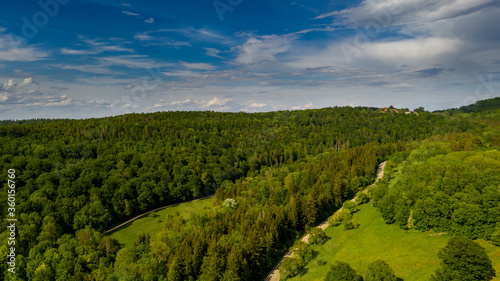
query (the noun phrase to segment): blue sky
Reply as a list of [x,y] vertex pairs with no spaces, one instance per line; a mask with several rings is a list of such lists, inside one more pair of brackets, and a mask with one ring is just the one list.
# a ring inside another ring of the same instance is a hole
[[290,1],[230,0],[176,1],[154,0],[148,1],[23,0],[6,2],[0,10],[0,119],[53,118],[83,118],[109,116],[135,112],[150,112],[174,110],[246,111],[251,112],[315,108],[334,106],[394,106],[412,109],[421,105],[430,110],[461,106],[482,99],[500,96],[500,2],[493,0],[439,0]]

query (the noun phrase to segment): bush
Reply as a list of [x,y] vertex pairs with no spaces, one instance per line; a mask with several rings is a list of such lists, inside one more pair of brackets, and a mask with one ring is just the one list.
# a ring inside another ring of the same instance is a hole
[[285,280],[293,277],[297,275],[302,272],[302,270],[307,263],[313,259],[315,254],[310,245],[305,243],[301,241],[297,241],[292,248],[294,249],[294,257],[286,258],[284,259],[279,268],[281,280]]
[[294,254],[305,266],[305,264],[313,259],[315,255],[315,253],[309,244],[305,243],[301,241],[297,241],[299,242],[295,243],[294,249]]
[[361,276],[357,275],[355,270],[347,263],[338,261],[336,261],[334,265],[332,265],[324,280],[327,281],[362,281],[363,279]]
[[352,213],[357,213],[355,212],[359,211],[358,204],[354,202],[350,201],[347,201],[343,203],[343,210],[348,210]]
[[310,233],[309,239],[309,243],[313,245],[316,244],[322,245],[323,244],[327,241],[327,237],[323,230],[321,228],[315,227]]
[[388,264],[388,263],[380,259],[368,265],[368,269],[366,274],[365,281],[402,281],[402,279],[397,277],[394,273],[392,269]]
[[352,218],[352,214],[350,210],[348,209],[342,209],[342,211],[340,211],[335,214],[328,219],[328,222],[330,226],[335,227],[341,225],[343,221],[349,220]]
[[368,203],[370,200],[369,195],[367,193],[363,192],[358,192],[356,196],[356,203],[359,205]]
[[286,279],[291,278],[295,276],[301,272],[304,266],[304,264],[296,258],[285,258],[281,264],[281,265],[279,269],[281,279],[286,280]]
[[358,228],[359,226],[359,224],[358,223],[354,223],[351,221],[345,221],[343,222],[344,228],[345,230],[349,230]]
[[373,206],[377,207],[379,203],[385,196],[387,192],[388,187],[387,183],[383,181],[379,181],[379,182],[374,189],[372,193],[372,198]]
[[317,262],[318,267],[319,266],[322,266],[326,264],[327,264],[327,262],[321,259],[320,258]]

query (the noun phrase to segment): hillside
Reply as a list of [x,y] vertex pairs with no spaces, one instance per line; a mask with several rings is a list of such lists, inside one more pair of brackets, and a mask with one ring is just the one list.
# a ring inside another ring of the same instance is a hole
[[[312,110],[259,113],[169,112],[146,114],[132,114],[108,118],[81,120],[34,120],[27,122],[6,122],[0,126],[1,176],[6,179],[9,168],[16,171],[16,212],[19,216],[18,237],[19,278],[23,280],[61,280],[101,278],[156,280],[207,280],[263,278],[293,243],[311,227],[324,220],[357,192],[373,182],[378,164],[392,155],[410,152],[418,147],[420,142],[428,138],[448,138],[452,149],[463,150],[485,149],[496,145],[498,128],[466,118],[427,113],[416,115],[392,113],[382,114],[371,108],[338,107]],[[186,201],[214,193],[214,208],[200,209],[187,221],[181,217],[142,227],[144,231],[158,232],[157,236],[129,238],[125,247],[102,232],[142,213],[163,206]],[[2,231],[0,252],[6,253],[8,232]],[[0,201],[1,215],[6,216],[6,201]],[[3,254],[1,270],[7,265]]]
[[[286,280],[323,280],[335,260],[349,263],[358,274],[365,276],[368,264],[380,259],[386,261],[391,267],[396,275],[404,280],[429,280],[431,275],[440,267],[440,261],[437,254],[451,236],[456,235],[468,236],[474,239],[485,249],[497,272],[497,277],[492,280],[500,280],[500,248],[493,245],[491,241],[493,232],[499,232],[500,194],[500,179],[498,175],[500,161],[500,151],[496,149],[475,151],[452,151],[458,148],[447,142],[433,140],[424,142],[421,147],[408,153],[396,153],[388,163],[383,181],[372,188],[372,202],[359,207],[360,211],[353,215],[352,222],[359,225],[357,229],[346,230],[341,226],[325,228],[325,234],[329,237],[324,245],[311,245],[312,250],[317,252],[315,256],[296,277]],[[460,198],[455,203],[453,198]]]

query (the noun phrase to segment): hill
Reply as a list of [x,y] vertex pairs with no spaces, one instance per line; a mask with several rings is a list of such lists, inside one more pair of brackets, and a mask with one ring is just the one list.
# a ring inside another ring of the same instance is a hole
[[[353,222],[359,223],[359,228],[351,230],[346,230],[341,226],[333,228],[329,227],[325,229],[325,233],[328,237],[328,241],[323,245],[312,245],[312,249],[317,252],[317,256],[305,267],[304,274],[287,280],[293,281],[297,280],[318,281],[323,280],[330,268],[331,264],[337,260],[347,262],[355,269],[358,274],[364,275],[367,269],[367,265],[378,259],[386,260],[397,275],[407,281],[429,280],[430,276],[439,266],[440,261],[437,255],[440,249],[446,245],[449,235],[432,237],[436,232],[403,231],[394,225],[387,225],[373,204],[360,205],[360,211],[353,216]],[[479,240],[480,245],[484,247],[492,261],[497,272],[500,272],[500,248],[493,245],[489,241]],[[494,281],[500,280],[497,276]]]
[[[325,219],[357,192],[373,181],[377,165],[391,155],[416,149],[418,142],[433,136],[453,138],[457,149],[481,149],[495,145],[496,127],[466,118],[424,112],[418,115],[393,113],[384,115],[371,108],[337,107],[311,110],[258,113],[175,112],[132,114],[107,118],[80,120],[58,120],[9,123],[0,126],[0,177],[7,179],[9,170],[16,171],[16,212],[19,216],[17,253],[19,270],[18,277],[25,280],[127,279],[156,280],[195,280],[246,279],[263,277],[287,250],[308,228]],[[214,207],[200,210],[187,222],[181,217],[166,221],[155,237],[141,236],[132,247],[123,247],[114,239],[104,235],[103,231],[139,214],[162,206],[181,202],[214,193]],[[4,253],[0,269],[4,271],[9,231],[1,232],[0,252]],[[6,200],[0,202],[0,215],[6,216]],[[9,187],[5,185],[1,188],[5,193]]]
[[[360,211],[353,215],[352,222],[359,225],[357,229],[345,230],[343,226],[325,228],[325,234],[329,237],[325,245],[311,245],[312,250],[317,252],[315,258],[306,265],[299,275],[286,280],[323,280],[335,260],[349,263],[360,274],[365,276],[367,265],[379,259],[385,260],[392,268],[397,276],[407,280],[429,280],[434,271],[439,268],[440,261],[437,254],[452,235],[461,235],[473,238],[485,249],[497,272],[500,272],[500,248],[493,245],[490,240],[496,227],[498,233],[500,205],[500,178],[498,177],[500,153],[497,149],[453,152],[458,148],[447,142],[433,140],[424,142],[421,147],[410,152],[397,153],[392,156],[387,165],[384,180],[370,189],[373,194],[373,200],[369,204],[360,206]],[[447,195],[439,193],[444,191],[450,198],[444,199]],[[461,201],[453,203],[454,197]],[[474,213],[471,209],[477,209],[479,213]],[[446,186],[456,188],[447,190]],[[440,203],[431,203],[438,199]],[[419,209],[423,203],[425,209]],[[494,280],[500,280],[498,276]]]

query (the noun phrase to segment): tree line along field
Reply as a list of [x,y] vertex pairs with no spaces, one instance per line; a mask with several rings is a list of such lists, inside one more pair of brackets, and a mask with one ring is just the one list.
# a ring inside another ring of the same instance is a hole
[[[474,238],[478,244],[484,248],[498,276],[488,280],[499,280],[500,258],[499,220],[496,212],[500,211],[500,179],[497,175],[500,168],[500,149],[468,151],[453,151],[448,141],[425,141],[420,148],[408,153],[397,153],[393,155],[386,166],[384,180],[369,188],[372,202],[355,207],[360,210],[352,215],[352,222],[359,226],[355,229],[348,230],[341,225],[328,227],[324,232],[328,238],[323,244],[311,245],[314,256],[296,275],[285,280],[324,280],[336,260],[348,263],[359,275],[366,276],[368,264],[380,259],[386,261],[394,271],[395,275],[405,280],[431,280],[431,276],[441,267],[438,254],[454,234]],[[429,202],[441,197],[438,190],[445,190],[453,196],[461,196],[457,206],[440,203],[433,206]],[[412,194],[420,195],[407,205],[412,215],[399,203],[395,203],[393,216],[389,216],[388,198],[392,194],[409,202]],[[484,217],[480,218],[478,213],[470,212],[465,220],[461,215],[464,204],[468,204],[472,208],[477,207]],[[469,183],[461,190],[459,183],[453,183],[460,191],[447,190],[447,180],[465,181]],[[434,213],[445,208],[451,208],[450,222],[446,222],[441,216]],[[423,180],[427,181],[423,185],[428,191],[415,192],[410,191]],[[406,212],[406,223],[399,223],[391,218],[397,216],[402,216],[400,212]],[[471,193],[480,198],[472,202],[465,199],[465,194]],[[421,200],[426,200],[425,210],[419,209]],[[489,225],[487,221],[494,221],[493,226]],[[487,280],[485,279],[464,279],[459,280]],[[282,272],[291,269],[281,267]],[[497,237],[492,236],[496,230]]]
[[106,233],[113,239],[117,239],[115,240],[124,247],[132,247],[141,235],[149,234],[150,237],[154,239],[157,233],[161,231],[168,221],[180,216],[183,220],[188,221],[198,213],[200,213],[209,208],[213,207],[214,199],[213,197],[205,199],[197,200],[183,203],[154,212],[125,225],[111,232]]
[[[499,112],[481,104],[475,111],[455,113],[447,112],[412,115],[392,113],[382,114],[377,109],[341,107],[310,110],[261,113],[171,112],[127,115],[97,119],[69,120],[2,121],[0,126],[1,176],[5,179],[8,168],[18,171],[17,193],[19,218],[17,258],[19,273],[0,277],[6,280],[237,280],[262,279],[294,242],[308,229],[329,216],[345,201],[374,180],[377,165],[392,154],[416,149],[419,141],[438,135],[449,138],[452,146],[459,151],[492,147],[500,143],[500,134],[494,121]],[[154,236],[140,235],[132,247],[122,247],[118,241],[103,234],[105,230],[141,213],[166,205],[185,201],[214,193],[214,207],[198,212],[187,220],[181,216],[163,221],[164,227]],[[5,217],[6,205],[2,200],[0,213]],[[2,243],[0,251],[5,253],[7,243]],[[8,234],[5,230],[0,237],[4,242]],[[5,270],[4,254],[0,269]]]

